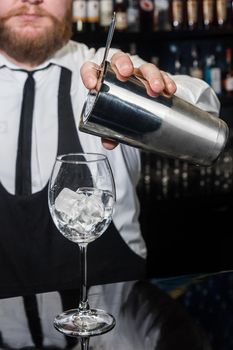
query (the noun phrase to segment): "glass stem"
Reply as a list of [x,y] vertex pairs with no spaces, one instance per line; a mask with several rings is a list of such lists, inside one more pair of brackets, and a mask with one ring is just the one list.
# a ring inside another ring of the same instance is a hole
[[79,246],[80,250],[80,269],[81,277],[80,296],[79,309],[82,310],[87,310],[90,308],[89,306],[87,294],[87,244],[83,244]]
[[81,338],[81,349],[84,350],[88,350],[89,348],[89,338]]

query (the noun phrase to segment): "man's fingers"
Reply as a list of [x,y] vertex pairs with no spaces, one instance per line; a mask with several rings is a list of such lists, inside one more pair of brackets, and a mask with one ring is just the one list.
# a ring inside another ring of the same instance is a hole
[[148,83],[150,87],[150,89],[146,88],[149,95],[152,95],[151,91],[152,93],[153,91],[154,95],[158,94],[163,93],[170,96],[171,95],[175,93],[176,89],[176,85],[172,79],[164,72],[159,69],[154,65],[149,63],[147,63],[140,66],[139,71],[140,73]]
[[[176,85],[169,75],[163,71],[159,70],[155,65],[151,63],[147,63],[143,64],[138,68],[134,69],[132,62],[129,56],[123,52],[119,51],[112,56],[111,63],[112,67],[115,72],[116,76],[119,80],[125,81],[134,73],[138,74],[139,76],[143,77],[147,92],[151,96],[155,96],[159,94],[163,93],[169,96],[173,95],[176,90]],[[98,65],[92,62],[87,62],[82,65],[81,70],[81,76],[84,84],[87,89],[92,89],[97,88],[99,69],[100,69]]]
[[117,74],[117,78],[121,79],[119,80],[123,80],[126,78],[130,77],[133,73],[134,69],[133,64],[129,56],[121,51],[114,54],[111,59],[111,65],[116,68],[116,69],[115,73]]
[[166,72],[162,71],[161,70],[161,74],[162,74],[165,85],[164,93],[169,96],[171,96],[176,92],[177,88],[175,83],[169,76]]
[[99,66],[96,64],[92,62],[87,62],[83,64],[80,71],[82,80],[86,88],[90,90],[90,89],[94,89],[96,87],[98,78],[99,70]]
[[102,138],[101,140],[103,145],[107,150],[111,150],[115,148],[118,144],[116,141],[110,139]]
[[158,94],[162,92],[164,90],[165,86],[164,80],[162,75],[160,71],[156,66],[151,63],[152,64],[148,63],[141,65],[139,69],[144,78],[147,80],[150,86],[154,93]]

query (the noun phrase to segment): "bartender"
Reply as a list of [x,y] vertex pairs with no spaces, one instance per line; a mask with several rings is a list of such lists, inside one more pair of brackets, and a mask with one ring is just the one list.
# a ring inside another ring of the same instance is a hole
[[[112,223],[102,237],[90,245],[88,258],[89,270],[88,281],[89,285],[141,278],[145,276],[146,247],[140,229],[138,220],[139,204],[135,189],[140,175],[140,153],[136,149],[121,145],[110,151],[116,146],[114,142],[107,140],[102,141],[97,137],[78,132],[79,119],[88,89],[95,88],[97,81],[97,68],[103,58],[103,48],[96,52],[83,44],[70,41],[71,33],[72,0],[0,0],[0,7],[0,165],[0,279],[0,316],[0,328],[3,343],[15,348],[26,346],[42,348],[44,344],[54,346],[55,334],[50,338],[47,333],[47,319],[63,308],[77,305],[77,289],[79,285],[78,264],[79,259],[77,246],[62,237],[55,227],[49,213],[47,201],[48,182],[56,156],[60,154],[74,152],[95,152],[107,154],[115,178],[117,199]],[[177,85],[170,76],[153,65],[142,61],[137,57],[131,57],[119,51],[111,50],[109,58],[116,68],[119,79],[127,79],[137,68],[149,84],[149,95],[156,95],[163,92],[170,96],[176,91],[211,112],[218,113],[219,104],[212,90],[203,82],[186,77],[175,78]]]

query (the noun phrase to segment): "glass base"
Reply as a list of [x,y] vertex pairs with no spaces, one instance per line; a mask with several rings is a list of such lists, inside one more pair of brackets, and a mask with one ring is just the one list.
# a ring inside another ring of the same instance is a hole
[[73,309],[66,311],[61,314],[56,316],[54,320],[54,326],[57,330],[66,335],[70,336],[74,336],[87,337],[94,336],[105,333],[111,330],[115,325],[115,318],[111,315],[102,310],[98,309],[92,309],[84,311],[76,309]]

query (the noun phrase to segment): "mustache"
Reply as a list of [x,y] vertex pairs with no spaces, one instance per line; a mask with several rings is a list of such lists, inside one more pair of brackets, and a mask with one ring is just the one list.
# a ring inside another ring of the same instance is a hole
[[[29,6],[24,5],[19,8],[11,10],[4,16],[0,18],[1,21],[6,21],[12,17],[20,16],[22,15],[26,15],[30,14],[43,17],[48,17],[52,19],[53,20],[55,20],[54,16],[49,13],[45,10],[41,8],[37,7],[34,7],[33,10],[34,11],[30,10]],[[57,22],[57,19],[56,20]]]

